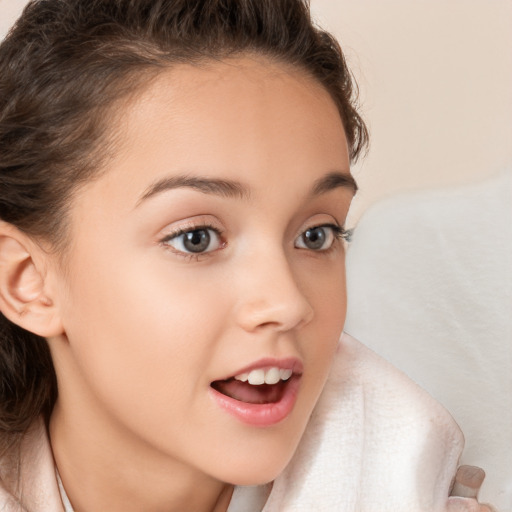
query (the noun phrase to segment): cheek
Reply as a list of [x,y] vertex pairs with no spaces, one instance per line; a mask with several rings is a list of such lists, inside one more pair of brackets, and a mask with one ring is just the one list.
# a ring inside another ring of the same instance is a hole
[[344,258],[340,258],[321,271],[307,272],[304,284],[307,290],[306,294],[315,313],[313,320],[306,328],[307,335],[302,346],[305,358],[309,361],[310,373],[308,383],[313,397],[319,394],[327,377],[345,321],[347,302]]
[[316,331],[329,339],[339,337],[344,324],[346,314],[347,302],[346,290],[345,261],[344,255],[341,255],[328,265],[315,269],[314,271],[304,272],[303,285],[307,291],[306,294],[315,312],[313,323]]
[[64,324],[69,341],[70,353],[84,380],[112,409],[143,403],[146,413],[162,403],[167,404],[172,400],[185,404],[207,365],[214,345],[210,341],[218,328],[215,318],[223,318],[212,306],[215,302],[210,287],[184,277],[182,273],[171,274],[168,266],[158,264],[149,265],[120,257],[110,264],[97,260],[94,274],[80,272],[72,283],[69,302],[65,312]]

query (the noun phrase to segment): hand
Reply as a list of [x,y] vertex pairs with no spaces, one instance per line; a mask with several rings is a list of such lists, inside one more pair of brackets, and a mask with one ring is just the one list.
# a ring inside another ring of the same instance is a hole
[[459,497],[449,497],[446,512],[498,512],[497,510],[489,505],[484,504],[480,504],[476,499]]
[[458,468],[451,494],[448,500],[447,512],[497,512],[491,505],[480,504],[477,499],[479,490],[485,477],[485,472],[480,468],[472,466],[462,466]]

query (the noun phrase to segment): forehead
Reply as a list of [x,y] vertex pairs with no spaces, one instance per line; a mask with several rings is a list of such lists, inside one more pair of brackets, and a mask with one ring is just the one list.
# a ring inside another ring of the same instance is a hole
[[154,106],[169,108],[172,104],[176,107],[175,114],[180,113],[180,106],[192,106],[190,102],[201,108],[214,106],[227,107],[223,102],[227,97],[233,106],[256,107],[271,96],[284,98],[293,94],[295,100],[301,99],[310,102],[313,98],[315,107],[333,108],[337,112],[336,106],[326,89],[314,78],[309,73],[287,63],[269,59],[260,55],[248,55],[222,60],[207,60],[192,64],[175,65],[157,75],[130,105],[129,113],[132,121],[138,116],[155,113],[150,108]]
[[[306,181],[307,174],[324,174],[332,170],[349,171],[348,150],[342,123],[336,105],[324,87],[301,70],[259,57],[244,57],[225,61],[203,63],[199,65],[180,65],[161,73],[135,98],[124,106],[111,129],[116,131],[117,146],[113,159],[109,162],[105,178],[113,182],[118,191],[125,187],[125,197],[133,196],[134,191],[147,190],[148,183],[164,179],[171,173],[210,175],[243,182],[254,188],[272,186],[273,177],[296,179],[299,175]],[[313,181],[319,176],[312,176],[309,182]]]

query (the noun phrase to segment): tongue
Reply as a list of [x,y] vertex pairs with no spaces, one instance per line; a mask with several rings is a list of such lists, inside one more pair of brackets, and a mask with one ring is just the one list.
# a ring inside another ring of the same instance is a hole
[[251,385],[246,382],[242,382],[234,379],[227,379],[229,380],[216,381],[212,383],[212,387],[221,393],[236,400],[248,403],[258,404],[273,403],[277,402],[282,398],[286,384],[283,380],[274,385],[269,385],[265,384],[259,385]]

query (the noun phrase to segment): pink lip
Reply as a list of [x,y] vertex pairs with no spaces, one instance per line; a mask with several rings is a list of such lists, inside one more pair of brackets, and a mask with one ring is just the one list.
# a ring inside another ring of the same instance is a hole
[[263,404],[255,404],[239,401],[229,397],[210,387],[210,393],[217,404],[227,412],[246,424],[259,427],[268,427],[276,424],[284,420],[292,411],[296,401],[300,384],[300,376],[294,376],[289,380],[282,398],[278,402]]
[[301,361],[296,358],[279,359],[271,358],[266,358],[258,361],[239,370],[231,376],[249,372],[255,369],[272,367],[276,367],[284,369],[292,369],[293,374],[287,384],[283,395],[278,402],[259,404],[249,403],[237,400],[225,395],[210,387],[211,396],[220,407],[243,423],[253,426],[260,427],[268,427],[276,424],[282,421],[289,416],[293,409],[298,395],[303,367]]

